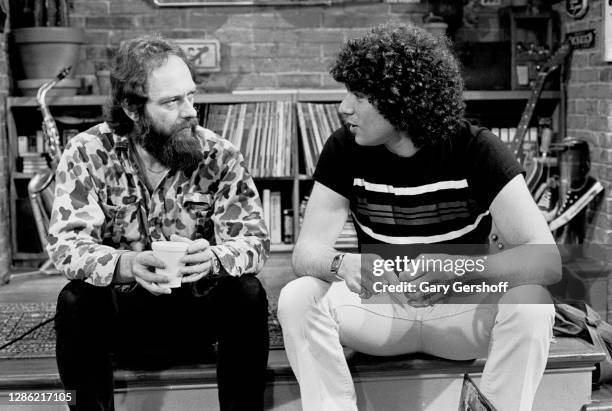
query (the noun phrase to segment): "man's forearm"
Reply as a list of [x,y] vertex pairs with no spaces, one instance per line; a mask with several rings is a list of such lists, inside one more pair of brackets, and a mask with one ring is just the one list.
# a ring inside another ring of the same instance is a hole
[[[481,274],[476,273],[473,279],[477,280],[481,277],[490,282],[507,281],[509,287],[514,287],[526,284],[535,284],[546,285],[553,284],[560,280],[561,276],[561,260],[556,245],[544,245],[524,244],[493,255],[487,255],[484,265],[485,269]],[[475,257],[465,257],[473,259]]]
[[295,247],[292,259],[293,268],[297,276],[312,276],[330,282],[338,281],[340,279],[330,272],[333,259],[340,252],[333,248],[321,244],[311,243],[302,243],[298,242]]

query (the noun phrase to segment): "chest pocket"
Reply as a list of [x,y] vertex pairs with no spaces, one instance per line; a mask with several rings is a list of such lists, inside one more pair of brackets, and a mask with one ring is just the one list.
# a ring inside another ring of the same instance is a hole
[[181,208],[180,219],[185,231],[184,235],[193,240],[201,238],[207,239],[211,244],[215,244],[214,228],[214,224],[212,220],[213,208],[213,198],[211,194],[193,193],[186,193],[180,202]]
[[109,201],[115,203],[103,205],[106,216],[106,221],[105,240],[110,239],[113,244],[130,243],[141,240],[143,227],[141,227],[140,208],[140,198],[134,193],[124,191],[122,197],[114,196],[109,192]]

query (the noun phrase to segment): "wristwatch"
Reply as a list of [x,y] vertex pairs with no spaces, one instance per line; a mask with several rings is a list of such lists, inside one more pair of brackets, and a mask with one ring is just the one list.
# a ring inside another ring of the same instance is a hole
[[221,267],[220,262],[217,256],[213,255],[210,275],[213,277],[217,277],[220,275],[221,271]]
[[338,280],[343,280],[338,274],[341,265],[345,255],[344,253],[340,253],[335,255],[332,261],[330,269],[331,274],[335,276]]

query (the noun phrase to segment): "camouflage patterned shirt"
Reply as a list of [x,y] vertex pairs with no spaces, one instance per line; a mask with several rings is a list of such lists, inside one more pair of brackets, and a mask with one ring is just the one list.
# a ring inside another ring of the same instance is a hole
[[150,250],[152,241],[168,239],[174,233],[191,239],[204,238],[210,242],[212,250],[227,273],[236,277],[246,273],[257,273],[262,268],[269,253],[269,239],[257,190],[240,153],[232,144],[206,129],[198,127],[198,135],[205,157],[191,175],[170,170],[150,194],[138,169],[133,147],[126,137],[114,134],[106,123],[102,123],[74,137],[66,146],[56,172],[55,198],[49,229],[47,250],[56,267],[70,279],[82,279],[94,285],[105,286],[111,284],[119,255],[128,250],[137,251]]

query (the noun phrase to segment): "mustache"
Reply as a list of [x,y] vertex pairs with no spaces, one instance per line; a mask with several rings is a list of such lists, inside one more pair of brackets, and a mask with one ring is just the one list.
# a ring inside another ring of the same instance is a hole
[[196,118],[191,118],[178,122],[173,128],[174,132],[182,130],[188,128],[194,129],[198,126],[198,122]]

